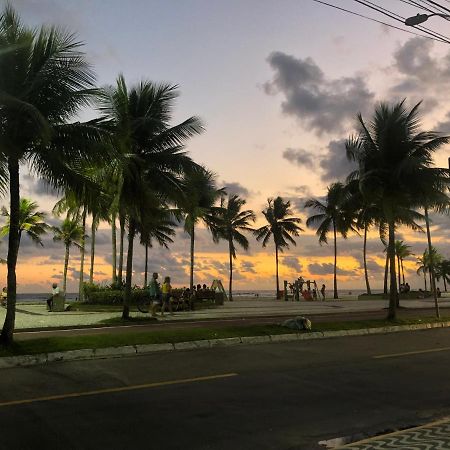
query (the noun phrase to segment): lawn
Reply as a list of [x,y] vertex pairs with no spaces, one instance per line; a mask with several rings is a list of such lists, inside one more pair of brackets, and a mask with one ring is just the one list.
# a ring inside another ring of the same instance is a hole
[[[174,343],[188,341],[250,336],[261,336],[294,333],[296,332],[276,324],[264,324],[262,325],[232,326],[220,328],[210,328],[206,327],[180,330],[159,330],[131,333],[109,333],[84,336],[52,337],[18,341],[9,349],[0,349],[0,356],[46,353],[79,349],[113,347],[128,345],[168,343]],[[389,321],[381,319],[313,324],[313,331],[331,331],[381,327],[388,326],[440,322],[431,316],[411,319],[400,319],[396,321]],[[450,321],[450,317],[440,319],[442,321]]]

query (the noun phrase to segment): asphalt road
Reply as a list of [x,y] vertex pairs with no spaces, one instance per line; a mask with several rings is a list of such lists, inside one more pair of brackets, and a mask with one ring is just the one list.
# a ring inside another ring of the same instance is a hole
[[[180,320],[172,321],[168,320],[151,322],[112,326],[80,327],[70,327],[54,329],[18,330],[15,333],[15,339],[20,340],[43,338],[53,336],[64,336],[85,335],[119,333],[130,333],[152,331],[166,329],[179,329],[209,327],[240,326],[246,326],[256,324],[270,324],[279,323],[286,319],[291,318],[296,315],[291,314],[281,315],[277,314],[257,317],[243,317],[212,319],[190,320]],[[376,319],[385,319],[387,314],[386,308],[375,311],[337,312],[331,313],[305,314],[313,323],[320,322],[353,321]],[[435,312],[434,308],[400,308],[397,312],[399,318],[435,317]],[[450,314],[450,308],[441,308],[441,316],[445,317]]]
[[27,368],[6,369],[0,370],[0,449],[178,449],[316,449],[320,440],[362,433],[374,433],[389,429],[420,424],[450,414],[450,333],[448,329],[441,329],[359,337],[173,352],[116,359],[57,363]]

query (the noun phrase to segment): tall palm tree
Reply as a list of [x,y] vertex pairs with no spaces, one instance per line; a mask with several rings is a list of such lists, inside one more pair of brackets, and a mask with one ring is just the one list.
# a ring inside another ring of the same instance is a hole
[[52,227],[54,234],[53,240],[56,242],[63,242],[65,247],[64,271],[63,272],[63,291],[66,295],[67,278],[67,274],[69,258],[70,248],[73,245],[81,249],[81,243],[84,238],[84,231],[78,220],[67,218],[62,222],[61,227]]
[[[37,203],[25,198],[20,198],[19,215],[19,223],[18,244],[20,245],[21,238],[24,232],[35,244],[43,246],[43,243],[41,238],[50,228],[48,224],[44,222],[46,217],[46,212],[37,211],[39,207]],[[10,215],[8,210],[4,206],[1,209],[1,215],[7,218],[6,223],[0,230],[0,237],[8,235],[10,230]]]
[[217,217],[218,221],[216,230],[213,232],[219,240],[221,238],[228,242],[229,252],[229,300],[233,301],[232,289],[233,273],[233,261],[236,257],[236,243],[245,250],[248,250],[249,244],[247,237],[242,232],[252,232],[254,231],[250,224],[256,220],[256,216],[252,210],[241,210],[247,202],[236,195],[227,198],[226,204],[222,197],[221,208],[218,213]]
[[438,282],[442,277],[444,285],[444,289],[447,293],[447,283],[450,283],[450,260],[443,259],[437,266],[436,275]]
[[181,194],[177,201],[184,223],[184,230],[190,237],[190,287],[192,291],[194,284],[194,266],[195,244],[195,228],[202,221],[210,230],[214,228],[215,217],[217,210],[216,203],[224,193],[224,189],[218,189],[216,185],[215,174],[200,166],[187,171],[184,176]]
[[156,214],[152,214],[151,217],[147,217],[145,222],[139,226],[141,244],[145,246],[145,257],[144,280],[144,286],[147,286],[148,276],[148,249],[152,247],[155,240],[161,247],[168,248],[169,244],[173,243],[172,237],[176,235],[174,228],[176,224],[172,217],[172,212],[165,208],[161,208]]
[[415,263],[419,266],[417,269],[417,273],[419,276],[422,272],[424,276],[424,287],[425,293],[427,290],[427,279],[426,275],[428,270],[427,267],[427,254],[424,252],[423,256],[417,258],[417,262]]
[[276,275],[276,298],[280,299],[279,278],[278,264],[279,262],[279,252],[283,252],[285,248],[288,249],[290,244],[295,246],[296,243],[293,237],[297,237],[303,229],[297,224],[301,223],[301,219],[297,217],[292,217],[293,212],[290,208],[290,201],[285,201],[279,196],[274,199],[270,197],[267,201],[269,205],[262,212],[268,224],[255,230],[254,233],[258,241],[262,241],[262,246],[266,247],[270,239],[273,238],[275,249]]
[[[388,250],[390,265],[390,297],[388,319],[395,319],[398,293],[397,286],[395,260],[395,226],[415,222],[423,217],[416,209],[438,204],[434,194],[448,188],[449,175],[446,171],[433,169],[432,154],[448,141],[448,137],[442,137],[433,132],[421,132],[418,110],[420,103],[407,112],[404,101],[391,105],[382,102],[376,109],[372,121],[367,125],[361,115],[358,115],[358,127],[357,136],[349,139],[347,143],[347,155],[359,164],[359,187],[364,198],[380,207],[388,227]],[[436,315],[440,314],[436,300]]]
[[0,172],[0,189],[5,192],[8,183],[10,202],[10,229],[8,241],[7,312],[1,336],[2,344],[12,344],[15,319],[16,289],[16,269],[19,239],[20,199],[19,164],[28,164],[32,173],[45,179],[52,187],[77,186],[83,177],[79,164],[88,161],[110,160],[107,151],[99,151],[92,144],[97,144],[106,136],[96,120],[84,123],[72,121],[79,108],[88,104],[98,92],[94,88],[94,75],[81,50],[81,43],[77,42],[74,35],[56,28],[42,27],[35,30],[24,26],[13,9],[7,5],[0,17],[0,81],[1,111],[0,129],[1,143]]
[[122,317],[125,319],[129,317],[129,306],[131,297],[133,254],[133,243],[139,224],[145,223],[144,217],[150,209],[157,210],[161,202],[174,197],[180,189],[179,176],[194,164],[183,150],[183,145],[189,138],[202,132],[203,128],[200,120],[196,117],[191,117],[177,125],[171,126],[174,101],[178,95],[177,87],[166,84],[158,84],[148,81],[142,81],[131,88],[127,87],[124,77],[120,74],[114,87],[105,88],[100,106],[103,117],[113,132],[113,145],[120,155],[115,166],[120,184],[120,192],[118,192],[118,209],[121,225],[125,223],[125,217],[128,223],[128,241],[124,305]]
[[316,234],[319,238],[319,244],[328,244],[328,234],[333,231],[334,253],[334,299],[338,299],[337,272],[337,236],[338,232],[345,240],[350,230],[356,232],[356,218],[355,211],[349,207],[349,193],[344,184],[337,182],[328,187],[327,194],[324,201],[313,199],[306,201],[305,208],[311,208],[319,213],[308,217],[306,224],[307,226],[316,229]]

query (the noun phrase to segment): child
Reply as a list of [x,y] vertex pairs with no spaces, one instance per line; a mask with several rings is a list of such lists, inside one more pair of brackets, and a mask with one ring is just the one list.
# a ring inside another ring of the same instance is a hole
[[161,317],[162,315],[163,317],[166,306],[167,306],[169,310],[171,315],[173,315],[172,306],[170,301],[171,293],[172,288],[170,284],[170,277],[166,276],[162,285],[162,300],[161,313]]

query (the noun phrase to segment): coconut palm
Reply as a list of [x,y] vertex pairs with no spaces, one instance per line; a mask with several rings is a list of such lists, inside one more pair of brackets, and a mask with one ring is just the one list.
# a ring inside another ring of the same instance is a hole
[[395,245],[395,249],[398,262],[399,272],[398,277],[399,281],[399,285],[401,284],[400,281],[400,274],[402,275],[402,279],[404,285],[405,283],[405,277],[403,261],[405,259],[413,254],[410,249],[412,247],[406,244],[401,240],[396,240]]
[[305,202],[305,208],[311,208],[319,213],[308,217],[306,224],[308,227],[316,229],[316,234],[319,238],[319,245],[328,244],[328,234],[333,231],[334,253],[334,298],[338,300],[337,271],[337,236],[338,232],[345,240],[349,231],[356,231],[356,211],[350,208],[349,193],[344,184],[337,182],[328,187],[327,194],[324,200],[311,199]]
[[56,242],[63,242],[65,247],[65,254],[63,276],[63,291],[66,295],[67,278],[67,274],[69,259],[70,247],[73,245],[81,249],[81,243],[85,237],[83,228],[77,219],[66,218],[62,223],[60,227],[52,227],[54,234],[53,240]]
[[158,212],[150,217],[147,217],[145,222],[139,226],[140,238],[141,244],[145,246],[145,258],[144,281],[144,286],[147,286],[148,274],[148,249],[153,247],[153,242],[158,243],[161,247],[168,248],[169,244],[173,243],[172,237],[176,236],[174,228],[176,224],[172,217],[172,212],[165,208],[161,208]]
[[7,312],[0,340],[6,345],[12,343],[15,319],[16,289],[16,269],[18,249],[20,212],[19,164],[28,164],[30,172],[46,180],[53,187],[78,186],[83,176],[78,166],[84,162],[111,159],[106,151],[99,151],[92,143],[98,144],[105,135],[97,120],[83,123],[72,120],[80,108],[88,104],[97,92],[94,88],[95,78],[73,34],[54,28],[42,27],[38,29],[26,28],[11,6],[6,6],[0,17],[0,84],[1,108],[0,133],[1,139],[0,176],[0,188],[4,193],[9,183],[10,211],[10,229],[8,241]]
[[283,252],[285,249],[289,249],[289,244],[296,245],[294,238],[298,236],[303,229],[297,224],[301,223],[301,219],[297,217],[292,217],[293,212],[290,208],[291,204],[290,201],[285,201],[279,196],[274,199],[270,197],[267,201],[269,205],[262,212],[268,224],[255,230],[254,233],[258,241],[262,241],[262,246],[266,247],[270,239],[273,238],[275,249],[276,275],[276,295],[278,300],[280,297],[278,264],[279,262],[279,252]]
[[[433,166],[432,154],[448,141],[448,137],[441,137],[435,132],[421,132],[418,111],[419,103],[408,112],[403,101],[393,105],[382,103],[376,108],[372,121],[367,125],[361,115],[358,115],[358,129],[357,136],[349,139],[347,143],[347,155],[359,164],[359,188],[366,201],[378,205],[382,210],[388,229],[388,250],[390,266],[390,297],[388,319],[395,319],[398,293],[397,286],[395,260],[395,232],[396,226],[404,224],[417,229],[416,222],[424,217],[415,210],[422,207],[439,204],[433,194],[447,188],[449,176],[444,170],[435,170]],[[438,307],[436,301],[436,312],[438,315]]]
[[145,223],[145,216],[151,210],[157,210],[166,199],[174,197],[180,189],[179,176],[194,164],[183,150],[183,144],[191,137],[202,132],[203,128],[198,117],[192,117],[175,126],[170,125],[174,101],[178,95],[177,87],[166,84],[158,84],[148,81],[142,81],[131,88],[127,87],[124,77],[120,74],[114,87],[105,88],[100,108],[104,119],[113,132],[113,145],[120,155],[114,164],[116,178],[120,181],[120,190],[118,194],[118,211],[120,224],[125,226],[125,218],[128,224],[128,241],[123,319],[129,318],[129,305],[131,297],[133,255],[133,243],[139,224]]
[[227,198],[227,203],[222,197],[221,206],[217,216],[218,222],[214,233],[218,239],[224,239],[228,242],[229,254],[229,300],[233,301],[232,287],[233,275],[233,261],[236,257],[236,244],[248,251],[249,243],[247,238],[242,232],[254,232],[250,225],[256,220],[256,216],[252,210],[241,210],[247,202],[236,195]]
[[220,197],[225,193],[223,189],[216,188],[215,174],[203,167],[199,166],[187,171],[184,176],[182,187],[182,191],[179,196],[177,203],[180,210],[181,216],[184,221],[184,230],[190,237],[190,290],[194,285],[194,266],[195,244],[195,228],[201,221],[211,230],[214,228],[215,216],[218,210],[216,204]]
[[444,285],[444,290],[447,291],[447,283],[450,283],[450,260],[443,259],[437,266],[436,271],[436,277],[439,282],[441,278],[442,278]]
[[425,293],[427,290],[427,276],[426,278],[427,270],[427,256],[425,252],[424,252],[423,256],[417,258],[417,262],[415,263],[419,266],[417,269],[417,274],[419,275],[422,273],[424,277],[424,287]]
[[[19,215],[19,222],[18,245],[20,245],[21,238],[24,232],[35,244],[43,246],[43,243],[41,237],[49,230],[49,225],[45,223],[46,213],[37,210],[39,207],[37,203],[25,198],[20,198]],[[8,235],[10,230],[10,217],[9,212],[5,207],[1,207],[1,215],[7,218],[6,223],[0,230],[0,237]]]

